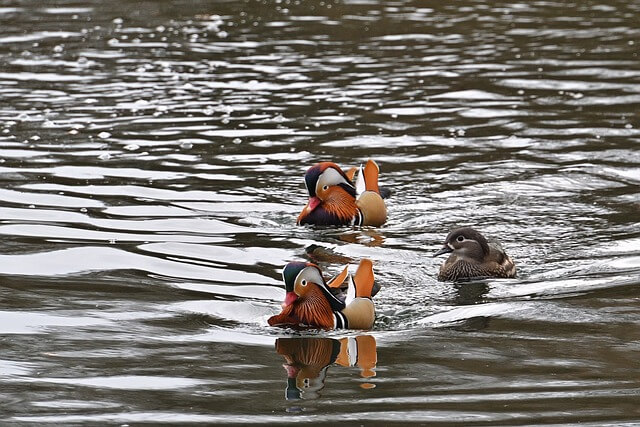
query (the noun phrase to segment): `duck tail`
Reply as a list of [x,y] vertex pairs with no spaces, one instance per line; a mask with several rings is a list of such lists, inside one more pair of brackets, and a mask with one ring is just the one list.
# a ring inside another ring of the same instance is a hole
[[373,265],[371,260],[365,258],[361,260],[353,279],[355,286],[355,297],[371,298],[374,285],[374,280]]

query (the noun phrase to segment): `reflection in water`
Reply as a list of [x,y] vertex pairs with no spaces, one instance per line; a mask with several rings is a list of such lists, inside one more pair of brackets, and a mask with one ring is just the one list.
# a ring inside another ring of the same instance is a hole
[[377,247],[383,244],[385,239],[383,233],[382,235],[378,229],[371,229],[365,228],[360,230],[351,232],[343,233],[339,236],[340,240],[347,243],[354,243],[360,244],[371,247]]
[[[329,367],[334,364],[346,367],[356,366],[360,368],[360,377],[367,378],[375,376],[375,370],[377,359],[375,337],[368,335],[338,339],[326,338],[280,338],[276,340],[276,351],[286,359],[284,366],[287,373],[287,384],[285,396],[287,400],[308,399],[315,399],[320,397],[320,391],[325,387],[326,374]],[[366,388],[372,388],[376,385],[365,383],[360,386]]]
[[315,244],[311,244],[305,248],[306,254],[311,261],[317,264],[323,263],[334,264],[348,264],[354,261],[352,258],[341,255],[337,253],[330,248]]
[[[340,241],[340,245],[343,247],[342,243],[355,244],[370,247],[380,247],[385,243],[385,238],[380,229],[366,228],[348,229],[334,236]],[[347,264],[353,262],[353,258],[347,256],[334,250],[333,248],[314,243],[305,247],[305,254],[311,261],[318,264],[322,263],[333,264]]]
[[480,303],[485,297],[489,291],[489,284],[485,281],[473,281],[471,282],[457,283],[453,285],[456,292],[455,297],[455,301],[457,305],[468,305]]
[[[486,296],[490,289],[488,281],[472,281],[454,284],[455,293],[454,300],[456,304],[460,306],[481,304],[485,302]],[[458,330],[475,331],[481,331],[488,327],[490,320],[490,316],[471,316],[458,322],[456,322],[454,328]]]

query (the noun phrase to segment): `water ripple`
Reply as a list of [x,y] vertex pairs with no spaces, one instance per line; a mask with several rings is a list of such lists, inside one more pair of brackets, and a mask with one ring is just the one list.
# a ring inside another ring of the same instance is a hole
[[[442,3],[355,1],[316,4],[206,1],[147,3],[144,8],[125,2],[0,7],[0,77],[0,175],[1,286],[3,351],[0,372],[3,423],[171,422],[182,423],[400,422],[486,424],[637,424],[636,325],[639,260],[638,131],[639,79],[637,2],[612,1],[605,4],[460,2]],[[276,338],[325,339],[332,345],[359,332],[290,331],[267,327],[266,319],[278,310],[284,293],[280,268],[290,260],[314,261],[330,274],[363,257],[371,257],[381,289],[375,299],[378,317],[372,332],[375,376],[363,377],[357,367],[339,361],[358,359],[353,353],[305,371],[274,351]],[[378,229],[318,229],[292,226],[308,198],[302,174],[315,161],[333,161],[345,167],[359,165],[371,157],[380,164],[380,184],[390,189],[388,224]],[[435,280],[442,259],[431,257],[451,228],[470,225],[499,240],[518,264],[519,278],[455,284]],[[286,400],[296,370],[312,373],[315,399]]]

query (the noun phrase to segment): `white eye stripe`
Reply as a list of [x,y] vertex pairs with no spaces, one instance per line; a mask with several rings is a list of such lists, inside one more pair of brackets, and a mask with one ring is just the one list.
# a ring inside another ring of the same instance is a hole
[[316,186],[316,192],[321,189],[326,191],[330,186],[337,185],[343,183],[349,184],[341,174],[336,169],[332,168],[327,168],[319,177]]
[[298,274],[295,280],[296,283],[300,283],[302,286],[306,286],[309,283],[316,283],[320,284],[324,283],[322,277],[316,268],[311,266],[307,266]]

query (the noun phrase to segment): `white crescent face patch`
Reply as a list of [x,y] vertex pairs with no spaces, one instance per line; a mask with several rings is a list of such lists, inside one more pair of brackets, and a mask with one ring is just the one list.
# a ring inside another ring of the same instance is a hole
[[295,284],[298,285],[304,280],[308,283],[315,283],[319,285],[324,284],[324,281],[318,269],[312,266],[307,266],[297,274],[295,281]]
[[329,187],[343,183],[351,185],[338,171],[331,167],[321,173],[316,184],[316,195],[325,187]]

